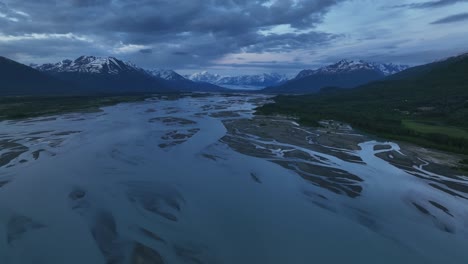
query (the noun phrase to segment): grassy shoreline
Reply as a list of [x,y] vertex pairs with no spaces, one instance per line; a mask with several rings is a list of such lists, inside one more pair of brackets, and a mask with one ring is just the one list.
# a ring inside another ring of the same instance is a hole
[[[347,102],[335,100],[327,100],[328,98],[308,96],[297,97],[291,96],[279,96],[274,98],[275,103],[265,105],[257,108],[257,113],[263,115],[273,115],[277,114],[291,116],[297,118],[300,124],[311,126],[319,126],[319,121],[324,120],[334,120],[350,124],[355,128],[370,134],[385,138],[418,144],[418,145],[461,154],[468,154],[468,129],[461,120],[457,120],[459,125],[452,123],[444,122],[444,116],[428,115],[423,115],[411,109],[406,112],[394,110],[395,107],[386,105],[380,102],[376,103]],[[449,113],[446,117],[452,117]]]
[[265,105],[257,108],[256,114],[269,116],[274,115],[280,115],[294,117],[302,125],[312,127],[319,127],[322,120],[333,120],[349,124],[359,131],[373,137],[405,143],[413,144],[417,146],[446,152],[457,156],[461,160],[456,167],[460,172],[464,173],[468,172],[468,130],[461,122],[459,126],[445,123],[441,119],[414,115],[410,115],[393,111],[387,108],[385,112],[374,105],[362,109],[363,104],[354,104],[346,102],[338,102],[328,101],[318,98],[309,97],[305,98],[289,96],[279,96],[274,98],[275,103]]
[[176,92],[172,93],[140,94],[105,95],[62,96],[10,96],[0,97],[0,121],[5,120],[13,120],[22,119],[45,116],[55,115],[74,112],[99,112],[101,107],[110,106],[122,103],[135,102],[142,101],[148,98],[155,97],[163,97],[167,100],[176,100],[184,96],[199,97],[204,97],[213,94],[223,94],[226,96],[231,96],[235,93],[230,94],[203,92]]

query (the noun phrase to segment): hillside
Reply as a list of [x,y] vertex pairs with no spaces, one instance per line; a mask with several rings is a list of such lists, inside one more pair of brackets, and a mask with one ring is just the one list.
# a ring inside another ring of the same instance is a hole
[[1,82],[0,87],[0,95],[34,95],[63,94],[65,90],[73,88],[73,85],[67,83],[46,75],[38,71],[27,66],[6,58],[0,56],[0,78]]
[[275,98],[275,104],[270,104],[258,109],[260,114],[271,114],[275,113],[293,115],[299,117],[302,123],[315,125],[319,120],[332,119],[347,122],[360,129],[390,138],[405,140],[428,146],[464,153],[468,153],[468,55],[463,55],[450,58],[446,60],[412,68],[397,74],[388,79],[364,85],[351,90],[335,90],[314,95],[292,96],[279,96]]

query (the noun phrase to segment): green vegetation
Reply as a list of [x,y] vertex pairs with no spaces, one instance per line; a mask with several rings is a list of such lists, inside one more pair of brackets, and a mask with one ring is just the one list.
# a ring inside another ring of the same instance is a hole
[[419,133],[430,134],[442,134],[447,135],[454,138],[459,138],[468,139],[468,131],[466,130],[455,127],[447,126],[442,125],[444,124],[426,124],[413,121],[409,120],[403,120],[402,123],[403,126],[409,129]]
[[459,168],[462,172],[467,173],[468,173],[468,159],[463,159],[465,160],[462,160],[458,163],[460,164]]
[[317,125],[319,120],[333,119],[349,123],[356,128],[386,138],[411,142],[424,146],[455,152],[468,154],[468,56],[458,58],[453,58],[443,62],[428,65],[405,71],[387,80],[372,83],[353,89],[309,95],[293,96],[278,96],[274,98],[275,103],[266,105],[258,109],[257,114],[282,114],[298,117],[301,123],[308,125]]
[[57,114],[69,112],[98,112],[100,107],[114,105],[119,103],[139,101],[145,99],[145,96],[140,95],[138,96],[86,96],[64,97],[0,97],[0,120],[5,119],[18,119]]

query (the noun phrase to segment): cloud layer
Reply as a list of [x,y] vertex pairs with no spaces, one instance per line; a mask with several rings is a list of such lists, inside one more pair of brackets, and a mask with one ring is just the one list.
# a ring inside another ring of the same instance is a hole
[[436,24],[453,23],[468,20],[468,13],[460,13],[462,14],[458,14],[445,17],[441,19],[437,20],[433,22],[432,23],[432,24]]
[[[367,24],[362,23],[345,31],[332,29],[340,23],[329,19],[335,13],[346,15],[347,9],[365,4],[371,13],[384,12],[385,1],[375,1],[369,6],[370,1],[358,0],[214,0],[189,0],[183,1],[161,0],[27,0],[0,0],[0,54],[26,62],[45,62],[85,55],[117,56],[148,67],[166,67],[178,69],[217,68],[282,68],[299,68],[308,64],[321,63],[339,56],[353,55],[363,51],[358,42],[367,44],[369,39],[387,39],[381,21],[376,21],[376,25],[368,24],[366,32],[357,32]],[[399,9],[426,9],[441,8],[466,2],[459,0],[412,3],[399,3]],[[423,22],[426,27],[462,19],[447,12],[444,18]],[[344,29],[356,19],[350,14],[341,21]],[[385,54],[384,49],[380,47],[367,52]],[[394,18],[389,20],[387,28],[395,24]],[[390,46],[397,40],[389,39],[386,44]]]

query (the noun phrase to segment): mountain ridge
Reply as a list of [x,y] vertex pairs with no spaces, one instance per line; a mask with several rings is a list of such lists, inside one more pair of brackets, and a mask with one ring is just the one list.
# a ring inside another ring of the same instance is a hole
[[371,63],[361,60],[356,61],[344,59],[335,63],[313,70],[303,70],[294,78],[281,85],[268,87],[263,90],[264,92],[271,93],[317,93],[323,88],[328,87],[347,88],[351,88],[384,78],[409,68],[409,66],[403,65],[398,65],[390,63],[385,64],[375,63]]

